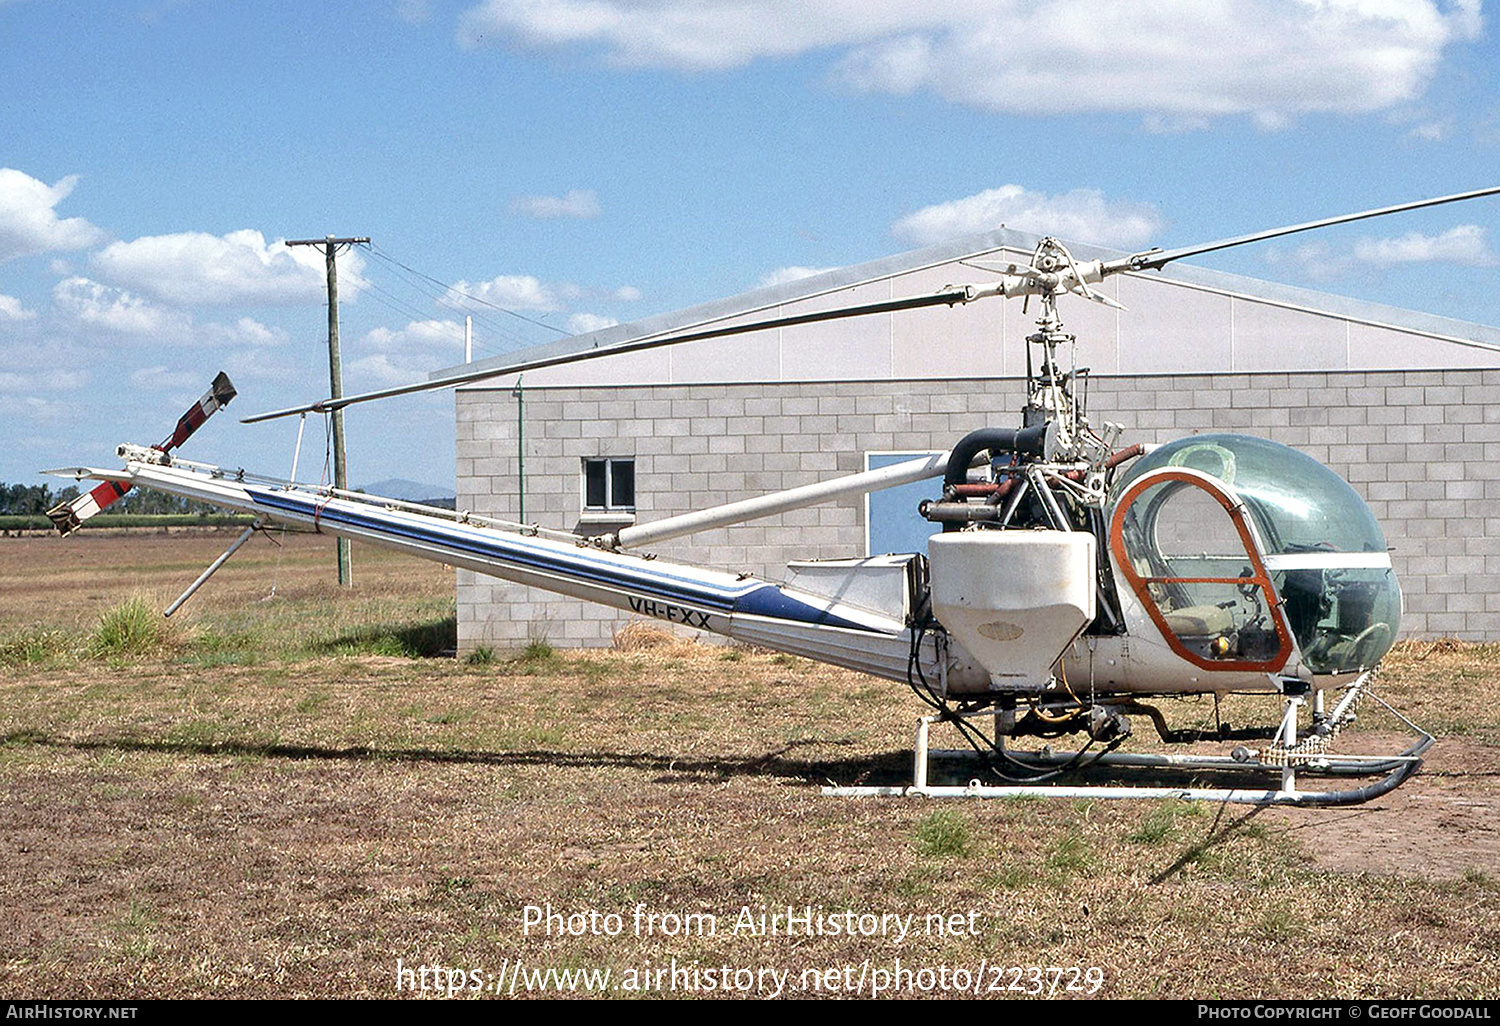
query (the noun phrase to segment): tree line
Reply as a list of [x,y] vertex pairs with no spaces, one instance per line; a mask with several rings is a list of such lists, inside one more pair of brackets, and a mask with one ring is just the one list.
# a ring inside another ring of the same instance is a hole
[[[40,515],[60,503],[70,501],[80,494],[80,487],[71,485],[55,490],[47,485],[7,484],[0,481],[0,515]],[[192,514],[213,512],[214,508],[205,503],[159,492],[139,489],[133,489],[109,507],[109,513],[148,514]]]

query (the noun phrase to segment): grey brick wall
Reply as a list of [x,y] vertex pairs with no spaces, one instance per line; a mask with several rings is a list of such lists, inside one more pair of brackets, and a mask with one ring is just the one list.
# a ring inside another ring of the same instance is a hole
[[[1406,599],[1404,634],[1500,641],[1500,592],[1490,587],[1488,574],[1500,570],[1500,484],[1500,370],[1442,370],[1100,377],[1089,384],[1090,420],[1122,422],[1126,441],[1164,442],[1190,433],[1233,431],[1260,435],[1298,448],[1341,473],[1367,500],[1386,531]],[[1023,389],[1018,379],[543,388],[524,393],[526,519],[557,529],[594,531],[602,525],[581,523],[581,460],[590,456],[634,456],[637,470],[637,518],[642,522],[864,469],[864,453],[874,450],[943,450],[975,427],[1015,425]],[[780,579],[788,559],[863,554],[863,502],[847,501],[681,539],[654,549],[661,556]],[[516,646],[539,636],[559,645],[606,646],[627,616],[461,571],[458,576],[459,648]],[[464,390],[457,395],[458,508],[509,519],[518,516],[516,400],[506,391]]]

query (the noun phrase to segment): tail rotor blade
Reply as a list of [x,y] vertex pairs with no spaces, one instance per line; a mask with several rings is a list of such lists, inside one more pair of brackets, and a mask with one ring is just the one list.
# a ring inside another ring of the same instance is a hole
[[[125,495],[132,485],[126,480],[107,480],[89,492],[49,510],[46,514],[62,535],[67,535],[78,529],[84,521],[94,516]],[[206,393],[182,415],[172,433],[154,449],[161,454],[165,463],[165,454],[184,443],[210,416],[233,399],[237,393],[226,373],[222,371],[217,374]]]
[[91,490],[66,503],[62,503],[47,511],[47,515],[62,536],[66,536],[79,528],[82,522],[99,513],[128,492],[131,486],[128,482],[110,480],[102,483]]
[[213,413],[230,402],[237,393],[226,373],[221,371],[214,379],[209,389],[202,398],[185,412],[179,420],[172,434],[155,448],[167,453],[184,443]]

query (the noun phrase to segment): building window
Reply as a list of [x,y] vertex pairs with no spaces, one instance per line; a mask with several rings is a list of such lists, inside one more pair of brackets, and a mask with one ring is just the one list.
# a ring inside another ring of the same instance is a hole
[[635,509],[635,462],[633,458],[596,458],[583,460],[583,505],[585,513],[607,513],[611,512],[632,513]]

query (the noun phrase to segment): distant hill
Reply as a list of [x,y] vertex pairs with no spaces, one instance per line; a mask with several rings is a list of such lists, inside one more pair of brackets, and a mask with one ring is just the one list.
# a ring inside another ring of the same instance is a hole
[[358,490],[374,495],[452,508],[455,500],[454,488],[417,482],[405,479],[385,479],[361,487]]

